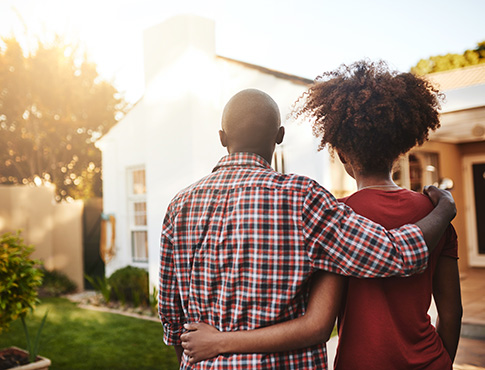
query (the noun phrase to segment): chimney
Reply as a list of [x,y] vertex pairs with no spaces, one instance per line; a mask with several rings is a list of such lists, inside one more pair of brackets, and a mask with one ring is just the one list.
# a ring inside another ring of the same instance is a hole
[[178,57],[191,47],[201,50],[211,55],[215,55],[215,24],[213,20],[193,15],[178,15],[158,25],[146,29],[143,36],[144,44],[144,59],[145,85],[147,86],[161,69],[174,61]]

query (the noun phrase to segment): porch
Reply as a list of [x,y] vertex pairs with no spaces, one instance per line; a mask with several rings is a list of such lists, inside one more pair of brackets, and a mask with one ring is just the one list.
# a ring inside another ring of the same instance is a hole
[[461,337],[455,362],[455,370],[470,370],[485,369],[485,268],[471,268],[461,273],[461,279],[462,299],[464,311],[463,316]]

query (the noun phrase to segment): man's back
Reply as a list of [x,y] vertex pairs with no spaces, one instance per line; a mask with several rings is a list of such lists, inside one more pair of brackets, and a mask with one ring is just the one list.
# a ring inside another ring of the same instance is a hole
[[[303,204],[310,180],[304,177],[283,175],[273,171],[266,162],[257,156],[239,153],[223,159],[213,173],[179,194],[171,204],[164,228],[173,248],[173,267],[174,276],[170,276],[170,268],[161,272],[162,285],[173,284],[173,293],[181,296],[182,313],[179,307],[171,307],[162,302],[167,317],[173,315],[173,322],[177,322],[179,317],[184,316],[187,322],[205,321],[223,331],[252,329],[297,317],[304,313],[308,291],[308,280],[313,269],[305,246],[301,220]],[[325,344],[311,349],[290,353],[270,354],[224,355],[198,365],[202,368],[236,366],[256,368],[296,368],[302,364],[309,368],[325,368]],[[164,326],[167,334],[180,335],[180,328]]]

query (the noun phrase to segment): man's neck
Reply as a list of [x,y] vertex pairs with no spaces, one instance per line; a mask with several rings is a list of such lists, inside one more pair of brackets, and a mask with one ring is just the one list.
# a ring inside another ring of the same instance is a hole
[[371,173],[373,174],[365,173],[354,173],[358,189],[369,188],[373,187],[385,189],[389,188],[390,189],[396,189],[400,187],[395,184],[392,178],[391,172],[387,172],[385,173]]
[[264,159],[271,165],[274,150],[263,150],[259,148],[228,148],[228,153],[231,154],[237,153],[239,152],[243,152],[256,154],[260,156]]

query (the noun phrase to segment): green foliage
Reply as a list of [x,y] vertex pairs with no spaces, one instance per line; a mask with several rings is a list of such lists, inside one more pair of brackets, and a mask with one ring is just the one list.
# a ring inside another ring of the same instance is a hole
[[51,271],[43,269],[43,281],[42,285],[39,290],[39,295],[42,297],[58,296],[75,292],[77,289],[76,283],[71,280],[63,273],[55,270]]
[[111,298],[112,292],[112,288],[110,284],[109,285],[109,281],[105,276],[101,277],[98,276],[94,277],[87,275],[85,275],[86,280],[88,280],[94,288],[97,291],[101,293],[106,303],[109,303]]
[[150,307],[153,314],[157,315],[158,313],[158,299],[159,293],[157,288],[155,287],[153,287],[152,293],[149,298],[150,300]]
[[126,298],[124,294],[124,291],[117,285],[113,287],[113,291],[116,298],[121,304],[123,307],[126,303]]
[[411,68],[411,72],[417,75],[423,75],[436,72],[444,71],[485,63],[485,41],[478,43],[476,48],[472,50],[467,50],[462,54],[451,54],[432,56],[427,59],[421,59],[416,66]]
[[47,310],[41,322],[37,331],[34,339],[32,340],[27,326],[26,321],[24,316],[21,317],[22,324],[24,331],[26,339],[27,347],[27,351],[29,354],[29,362],[31,363],[36,361],[39,352],[40,336],[46,320],[47,318],[48,312]]
[[[118,369],[127,370],[144,370],[155,369],[174,370],[179,368],[175,352],[171,346],[165,345],[161,339],[163,334],[163,329],[160,323],[147,320],[143,320],[111,313],[88,310],[79,308],[75,303],[63,298],[44,298],[34,312],[34,318],[29,315],[27,324],[32,331],[37,329],[47,309],[49,311],[47,324],[42,331],[41,355],[47,357],[52,361],[51,370],[72,369],[85,369],[108,370]],[[20,320],[12,323],[11,330],[5,335],[0,335],[0,348],[13,345],[26,349],[25,338]]]
[[38,294],[37,289],[42,283],[42,271],[37,266],[41,262],[30,258],[34,248],[24,244],[19,232],[16,234],[9,233],[3,234],[0,239],[0,334],[9,327],[9,324],[20,317],[25,317],[29,310],[32,310],[38,302]]
[[115,271],[109,278],[109,283],[113,288],[115,294],[114,298],[122,302],[127,302],[131,303],[135,306],[148,305],[149,301],[148,284],[148,273],[144,269],[128,266]]
[[101,153],[94,145],[97,139],[111,128],[120,119],[127,108],[127,104],[112,84],[99,77],[95,65],[87,60],[86,55],[79,47],[65,44],[59,37],[49,44],[39,42],[34,53],[22,49],[18,41],[13,38],[3,40],[0,44],[0,148],[0,184],[27,184],[35,182],[50,182],[56,185],[56,200],[69,198],[80,199],[101,195]]

